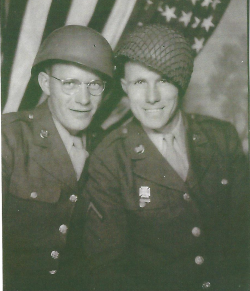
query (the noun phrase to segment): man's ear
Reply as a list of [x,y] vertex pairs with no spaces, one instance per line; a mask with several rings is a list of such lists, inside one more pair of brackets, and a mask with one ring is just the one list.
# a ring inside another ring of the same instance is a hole
[[128,93],[127,90],[127,82],[124,78],[121,78],[120,82],[121,80],[121,85],[123,89],[126,94]]
[[41,88],[46,95],[50,95],[50,89],[49,80],[49,76],[44,72],[40,72],[38,75],[38,81]]

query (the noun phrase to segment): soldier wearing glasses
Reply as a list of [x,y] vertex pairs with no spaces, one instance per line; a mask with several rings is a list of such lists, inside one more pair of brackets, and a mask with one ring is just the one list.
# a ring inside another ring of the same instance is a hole
[[117,52],[117,66],[123,90],[127,93],[132,111],[135,117],[109,135],[100,143],[90,159],[89,178],[86,187],[90,200],[85,227],[86,250],[90,262],[92,282],[91,290],[158,291],[194,291],[205,290],[224,291],[249,290],[244,284],[247,278],[247,252],[248,220],[246,213],[249,206],[249,187],[247,183],[247,163],[235,128],[229,123],[205,116],[185,114],[181,109],[181,100],[188,86],[193,69],[193,53],[190,45],[181,34],[174,30],[162,25],[147,25],[138,28],[126,37]]
[[[89,153],[93,147],[93,143],[90,137],[89,128],[92,119],[102,100],[106,82],[110,81],[113,75],[113,56],[111,48],[107,41],[97,32],[87,27],[72,25],[60,28],[51,33],[42,44],[35,59],[32,69],[32,76],[37,79],[42,90],[49,97],[46,101],[32,111],[10,113],[3,116],[2,125],[3,203],[3,230],[4,280],[5,290],[11,291],[18,290],[75,290],[80,283],[80,290],[84,290],[84,278],[83,266],[75,259],[79,256],[84,263],[78,235],[82,234],[81,220],[77,213],[76,208],[81,206],[81,198],[79,194],[85,181],[85,170]],[[76,282],[80,270],[83,277],[83,282]]]

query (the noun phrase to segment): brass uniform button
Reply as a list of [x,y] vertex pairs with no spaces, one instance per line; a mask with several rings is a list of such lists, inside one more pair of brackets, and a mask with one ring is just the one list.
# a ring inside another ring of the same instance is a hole
[[59,231],[63,234],[66,234],[68,229],[69,228],[65,225],[63,224],[59,227]]
[[193,237],[194,236],[199,237],[201,234],[201,229],[200,231],[199,227],[194,227],[192,230]]
[[200,236],[201,232],[200,228],[196,227],[195,226],[192,230],[192,232],[193,236],[198,237]]
[[69,199],[71,202],[76,202],[78,198],[76,195],[72,194]]
[[37,192],[32,192],[30,195],[31,198],[36,199],[38,195]]
[[204,262],[204,258],[201,256],[196,256],[195,259],[195,263],[198,265],[202,265]]
[[228,184],[228,180],[226,179],[222,179],[221,182],[222,185],[227,185]]
[[188,193],[184,193],[183,196],[184,200],[189,201],[191,200],[190,195]]
[[51,253],[51,257],[54,259],[58,259],[59,257],[59,252],[57,251],[52,251]]

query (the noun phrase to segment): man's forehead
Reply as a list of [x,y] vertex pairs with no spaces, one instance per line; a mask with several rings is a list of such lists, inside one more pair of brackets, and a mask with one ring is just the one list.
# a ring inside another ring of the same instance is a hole
[[85,67],[76,63],[70,62],[54,62],[56,63],[52,63],[50,67],[52,72],[60,72],[70,74],[72,73],[77,74],[86,74],[95,76],[99,78],[101,77],[99,73],[90,69],[91,68]]
[[157,75],[161,77],[164,77],[164,75],[160,72],[156,70],[150,66],[147,65],[142,63],[142,62],[132,60],[128,60],[125,64],[125,72],[126,74],[126,70],[130,72],[139,73],[151,73]]

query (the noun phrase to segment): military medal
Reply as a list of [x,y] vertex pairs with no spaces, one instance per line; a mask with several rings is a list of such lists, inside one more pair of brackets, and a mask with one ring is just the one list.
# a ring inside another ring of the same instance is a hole
[[139,203],[140,207],[145,207],[147,202],[148,203],[151,202],[150,197],[150,188],[146,186],[141,186],[139,189],[139,194],[140,198]]

